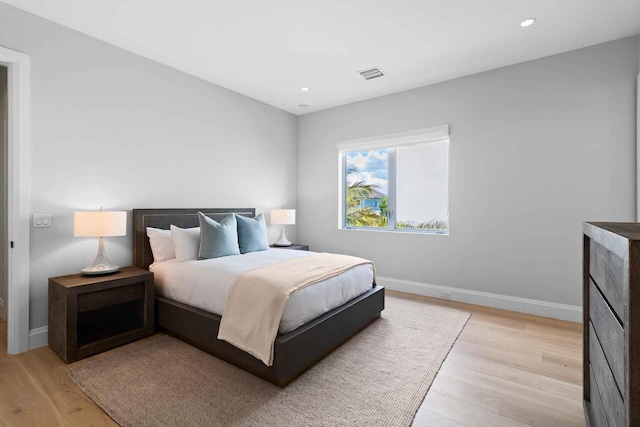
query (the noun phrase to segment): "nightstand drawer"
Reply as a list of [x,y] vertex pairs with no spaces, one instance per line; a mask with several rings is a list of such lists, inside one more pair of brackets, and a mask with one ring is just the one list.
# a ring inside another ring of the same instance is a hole
[[113,288],[100,291],[82,293],[78,294],[77,308],[79,313],[97,309],[113,305],[117,305],[138,300],[143,300],[145,296],[145,282],[132,285]]

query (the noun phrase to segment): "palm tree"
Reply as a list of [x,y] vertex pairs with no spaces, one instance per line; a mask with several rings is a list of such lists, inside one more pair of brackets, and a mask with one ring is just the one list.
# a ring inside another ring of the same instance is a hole
[[[360,203],[360,200],[370,198],[374,193],[377,190],[378,186],[373,184],[367,184],[363,181],[357,181],[347,187],[346,191],[347,199],[347,207],[358,207]],[[346,173],[347,176],[358,172],[358,168],[352,165],[348,167]]]
[[387,217],[388,213],[388,198],[389,197],[385,196],[380,200],[380,204],[379,207],[381,215]]
[[[377,190],[378,186],[374,184],[368,184],[363,181],[357,181],[347,187],[346,194],[347,224],[353,226],[369,226],[378,227],[386,225],[387,217],[381,215],[369,207],[365,208],[360,207],[361,200],[371,198]],[[346,172],[347,176],[358,171],[357,167],[352,165],[348,167]]]
[[449,230],[449,225],[448,220],[444,220],[435,218],[429,221],[419,222],[410,220],[406,221],[397,221],[396,226],[398,228],[410,228],[419,229],[442,230]]
[[377,186],[372,184],[367,184],[362,181],[354,183],[347,187],[347,207],[360,207],[360,200],[369,198],[373,195],[376,190]]

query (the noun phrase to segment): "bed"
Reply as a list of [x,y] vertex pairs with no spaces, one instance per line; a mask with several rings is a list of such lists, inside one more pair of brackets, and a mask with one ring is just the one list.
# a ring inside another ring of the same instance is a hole
[[[341,305],[323,313],[320,308],[324,304],[336,304],[336,297],[328,296],[329,300],[318,304],[320,293],[315,284],[303,290],[308,292],[293,295],[287,303],[278,335],[275,340],[273,366],[267,366],[253,356],[217,338],[221,317],[220,303],[202,304],[197,296],[202,285],[198,285],[198,277],[206,274],[207,262],[191,261],[195,267],[189,267],[184,262],[179,266],[172,266],[168,261],[152,266],[153,258],[146,232],[147,227],[166,229],[172,224],[182,228],[198,227],[198,211],[217,221],[230,213],[250,217],[255,216],[255,209],[250,208],[216,209],[133,209],[133,248],[134,266],[145,269],[150,269],[159,277],[155,303],[156,328],[281,387],[285,386],[321,359],[379,317],[384,307],[384,288],[370,283],[361,283],[366,272],[356,271],[338,279],[338,286]],[[254,265],[274,260],[307,255],[296,251],[287,251],[278,249],[255,255],[247,254],[238,256],[237,266],[232,265],[231,269],[246,269]],[[180,291],[181,269],[192,268],[203,270],[187,281],[188,292]],[[224,299],[224,291],[230,284],[222,270],[220,280],[222,292],[220,299]]]

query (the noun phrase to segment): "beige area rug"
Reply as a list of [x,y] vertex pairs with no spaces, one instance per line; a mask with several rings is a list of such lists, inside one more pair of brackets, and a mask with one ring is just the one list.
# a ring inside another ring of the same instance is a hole
[[430,305],[423,302],[387,296],[386,307],[381,317],[286,387],[282,389],[169,336],[161,334],[93,358],[66,371],[72,381],[117,422],[125,426],[409,426],[441,365],[469,317],[469,313]]

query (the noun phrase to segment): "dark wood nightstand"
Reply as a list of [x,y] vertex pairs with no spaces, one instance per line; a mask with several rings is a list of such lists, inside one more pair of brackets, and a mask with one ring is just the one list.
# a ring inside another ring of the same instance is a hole
[[270,245],[270,248],[275,249],[281,249],[300,250],[309,251],[309,246],[300,244],[293,243],[292,245],[288,246],[280,246]]
[[48,341],[52,350],[68,363],[93,355],[154,334],[154,296],[153,273],[133,267],[124,267],[118,273],[102,276],[87,276],[79,274],[49,278],[49,312]]

